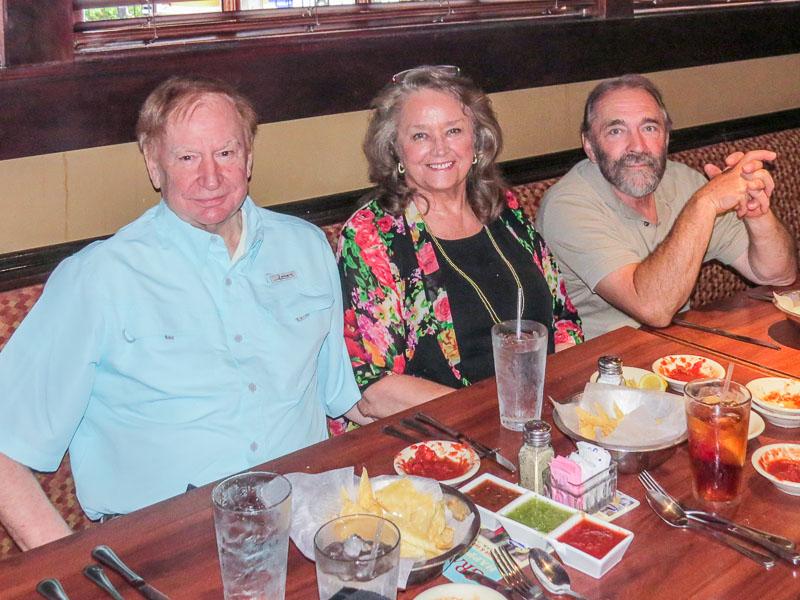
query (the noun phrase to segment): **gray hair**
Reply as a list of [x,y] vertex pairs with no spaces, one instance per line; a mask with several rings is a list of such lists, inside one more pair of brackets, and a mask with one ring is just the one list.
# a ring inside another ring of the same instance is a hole
[[586,101],[581,129],[581,134],[591,139],[591,128],[596,116],[596,106],[607,94],[620,89],[642,89],[651,95],[662,111],[666,131],[671,132],[672,122],[667,110],[661,93],[657,86],[649,79],[639,74],[626,74],[615,78],[602,81],[591,91]]
[[403,72],[393,77],[393,82],[384,87],[372,103],[372,113],[363,147],[369,166],[369,179],[377,186],[372,195],[383,209],[394,215],[401,215],[417,191],[408,186],[405,178],[397,170],[399,156],[396,149],[398,117],[407,98],[416,91],[429,89],[445,93],[458,100],[473,126],[475,154],[477,158],[467,177],[467,201],[475,214],[484,224],[493,221],[504,208],[506,184],[502,180],[496,160],[502,149],[502,133],[488,96],[469,79],[459,75],[459,71],[452,67],[420,66]]

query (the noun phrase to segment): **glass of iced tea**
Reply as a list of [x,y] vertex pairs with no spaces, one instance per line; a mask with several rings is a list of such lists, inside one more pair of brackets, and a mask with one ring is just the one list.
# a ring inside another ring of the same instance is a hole
[[688,432],[689,451],[695,497],[709,508],[719,511],[737,505],[739,498],[743,468],[746,456],[751,397],[750,391],[741,384],[730,382],[724,394],[725,379],[704,378],[688,382],[684,390]]

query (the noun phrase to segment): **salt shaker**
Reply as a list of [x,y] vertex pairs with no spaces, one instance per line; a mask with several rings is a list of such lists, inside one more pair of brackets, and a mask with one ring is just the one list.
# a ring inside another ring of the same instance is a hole
[[551,445],[551,428],[549,424],[540,420],[531,420],[525,423],[523,431],[523,439],[524,443],[519,452],[520,485],[537,493],[544,494],[545,490],[545,484],[549,482],[549,462],[554,456],[554,451]]
[[622,361],[617,355],[605,355],[598,358],[598,374],[597,383],[625,386],[626,382],[622,374]]

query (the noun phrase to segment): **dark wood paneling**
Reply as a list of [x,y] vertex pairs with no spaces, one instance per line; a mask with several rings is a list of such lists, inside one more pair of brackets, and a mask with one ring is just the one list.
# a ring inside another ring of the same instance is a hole
[[[764,134],[769,132],[800,127],[800,109],[796,109],[678,130],[671,133],[670,152]],[[59,262],[94,241],[103,239],[109,236],[104,236],[0,255],[0,291],[7,290],[43,282]],[[270,206],[271,210],[300,217],[321,226],[345,221],[360,205],[361,199],[368,192],[366,188],[301,201]],[[563,175],[567,170],[584,157],[583,149],[578,148],[572,150],[504,162],[500,165],[506,180],[512,186]]]
[[800,52],[800,3],[651,15],[627,19],[585,20],[521,20],[493,23],[400,28],[391,33],[330,34],[246,42],[220,43],[211,48],[173,49],[156,53],[144,50],[110,58],[82,58],[71,64],[6,70],[0,74],[0,160],[132,141],[138,106],[160,80],[177,73],[200,73],[230,79],[255,101],[263,123],[364,109],[393,73],[417,64],[457,64],[489,93],[600,78],[627,72],[648,72]]
[[73,55],[71,0],[4,0],[5,10],[5,31],[2,39],[3,47],[2,66],[15,66],[29,64],[71,60]]

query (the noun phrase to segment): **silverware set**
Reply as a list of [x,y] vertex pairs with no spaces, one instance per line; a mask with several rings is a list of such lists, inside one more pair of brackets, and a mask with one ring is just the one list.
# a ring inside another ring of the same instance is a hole
[[[122,561],[108,546],[101,545],[96,547],[92,552],[92,557],[99,562],[115,571],[132,587],[148,600],[171,600],[167,596],[148,584],[128,567]],[[115,600],[124,600],[107,576],[102,567],[96,564],[89,564],[83,570],[84,575]],[[36,589],[43,596],[49,600],[70,600],[58,579],[49,578],[39,582]]]
[[[800,564],[800,554],[796,550],[795,542],[784,537],[750,527],[704,511],[690,509],[671,496],[646,470],[639,474],[639,480],[645,488],[647,502],[658,516],[670,525],[676,527],[700,530],[746,556],[767,569],[774,567],[776,557],[784,560],[796,566]],[[737,539],[750,542],[769,552],[768,554],[753,550],[739,543]]]
[[501,546],[491,551],[491,556],[498,568],[506,584],[517,594],[525,600],[537,600],[543,597],[543,592],[520,568],[518,564],[510,554],[506,546]]
[[[422,411],[415,412],[414,419],[401,419],[398,424],[419,434],[428,439],[436,439],[441,438],[443,434],[451,439],[469,446],[482,458],[488,458],[511,472],[517,472],[514,463],[499,453],[497,449],[492,448],[478,441],[468,437],[463,433],[441,422],[437,419]],[[382,427],[381,431],[385,434],[414,443],[422,442],[424,439],[410,434],[391,425]]]

